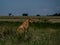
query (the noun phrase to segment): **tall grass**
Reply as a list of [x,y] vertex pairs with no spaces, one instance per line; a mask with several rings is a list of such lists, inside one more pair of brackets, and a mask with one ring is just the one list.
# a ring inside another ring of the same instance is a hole
[[[60,45],[59,41],[60,43],[60,23],[56,23],[46,22],[33,22],[31,25],[30,23],[29,32],[25,34],[30,37],[28,41],[25,37],[22,37],[24,36],[20,37],[16,35],[16,31],[17,27],[22,23],[20,22],[0,22],[0,45]],[[2,35],[3,35],[3,36],[2,37]]]

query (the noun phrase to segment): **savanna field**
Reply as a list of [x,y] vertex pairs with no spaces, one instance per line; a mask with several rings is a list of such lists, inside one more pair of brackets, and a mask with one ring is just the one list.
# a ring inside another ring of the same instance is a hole
[[0,21],[0,45],[60,45],[60,23],[56,22],[58,23],[52,23],[48,21],[40,22],[35,22],[31,23],[29,28],[29,32],[25,34],[29,36],[29,39],[24,38],[23,34],[21,38],[18,38],[18,36],[16,36],[16,30],[22,22],[14,22],[4,21]]

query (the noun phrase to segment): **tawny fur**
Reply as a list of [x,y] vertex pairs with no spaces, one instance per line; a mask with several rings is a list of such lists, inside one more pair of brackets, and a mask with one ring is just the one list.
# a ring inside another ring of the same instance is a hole
[[17,33],[22,34],[25,32],[27,32],[29,27],[29,22],[33,22],[32,21],[31,19],[28,19],[24,21],[17,29]]

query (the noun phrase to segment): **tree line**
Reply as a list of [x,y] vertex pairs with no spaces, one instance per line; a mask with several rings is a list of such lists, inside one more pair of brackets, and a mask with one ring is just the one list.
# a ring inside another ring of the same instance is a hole
[[[60,13],[56,13],[51,15],[45,15],[48,16],[60,16]],[[23,13],[22,16],[29,16],[28,13]],[[9,13],[9,16],[15,16],[11,14],[13,13]],[[40,14],[36,14],[36,16],[42,16]]]
[[56,14],[48,15],[46,16],[60,16],[60,13],[54,13]]

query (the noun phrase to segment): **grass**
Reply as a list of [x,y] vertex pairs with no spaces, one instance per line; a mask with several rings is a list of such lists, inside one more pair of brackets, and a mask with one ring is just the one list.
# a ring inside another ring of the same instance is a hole
[[[8,22],[8,21],[2,21],[0,22],[0,34],[4,35],[2,38],[1,35],[0,35],[0,45],[60,45],[59,41],[60,42],[60,23],[51,23],[51,22],[34,22],[32,24],[31,23],[29,28],[29,32],[25,34],[28,35],[30,38],[29,38],[29,41],[28,40],[26,40],[26,38],[24,38],[23,35],[22,38],[20,37],[18,38],[18,36],[17,37],[15,32],[16,32],[17,27],[21,24],[21,22]],[[4,34],[5,34],[5,35]]]

